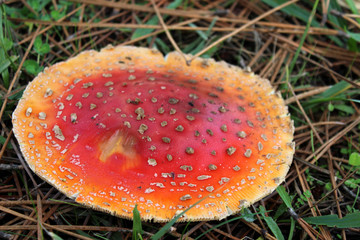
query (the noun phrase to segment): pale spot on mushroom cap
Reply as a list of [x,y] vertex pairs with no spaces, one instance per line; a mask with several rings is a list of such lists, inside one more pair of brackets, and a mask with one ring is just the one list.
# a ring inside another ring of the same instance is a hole
[[77,121],[77,114],[75,113],[71,113],[70,118],[71,118],[71,122],[74,123],[78,122]]
[[185,151],[186,153],[191,155],[192,153],[193,155],[195,151],[194,150],[192,147],[187,147]]
[[181,197],[180,198],[181,201],[185,201],[191,199],[192,199],[192,198],[190,194],[187,194]]
[[184,170],[185,171],[192,171],[193,169],[194,168],[190,165],[183,165],[179,167],[181,168],[180,169]]
[[108,73],[103,73],[102,76],[106,78],[108,78],[112,77],[112,74]]
[[178,103],[179,101],[179,99],[175,98],[169,98],[169,102],[168,100],[169,104],[172,104],[173,105]]
[[41,120],[45,120],[47,115],[46,114],[45,112],[40,112],[38,118]]
[[236,133],[238,137],[243,138],[247,137],[246,136],[246,133],[244,131],[240,131]]
[[208,168],[211,170],[216,170],[217,168],[217,166],[213,164],[209,164]]
[[214,134],[212,130],[211,129],[207,129],[206,132],[211,136],[215,135]]
[[50,96],[52,96],[53,92],[53,90],[49,88],[47,88],[45,93],[44,96],[46,98]]
[[140,134],[144,134],[145,132],[148,128],[149,127],[145,124],[141,124],[138,130],[138,131]]
[[224,113],[227,112],[226,108],[223,106],[222,106],[218,108],[218,110],[220,113]]
[[240,169],[241,168],[237,165],[232,168],[236,171],[239,171]]
[[144,114],[145,112],[143,108],[139,107],[135,110],[135,112],[137,115],[136,119],[139,120],[143,119],[144,117],[145,119],[145,114]]
[[59,126],[58,125],[54,125],[53,129],[52,129],[55,134],[55,138],[60,139],[58,140],[64,141],[65,139],[65,138]]
[[213,192],[215,188],[212,186],[207,186],[206,189],[208,192]]
[[129,128],[131,128],[131,123],[128,121],[124,121],[124,126],[125,126]]
[[164,143],[168,143],[168,145],[171,141],[171,139],[167,137],[163,137],[162,140]]
[[88,88],[94,85],[93,84],[92,82],[87,82],[89,83],[84,83],[82,87],[83,88]]
[[131,81],[136,79],[136,76],[135,75],[131,75],[128,77],[128,81],[129,79]]
[[26,115],[27,117],[31,117],[30,116],[32,112],[32,108],[30,107],[29,106],[26,110],[25,116]]
[[92,110],[96,108],[98,106],[95,104],[91,103],[90,106],[90,110]]
[[158,110],[159,115],[160,114],[163,114],[165,111],[163,107],[160,107]]
[[146,194],[154,192],[155,190],[152,188],[147,188],[145,191],[145,193],[148,193]]
[[196,178],[199,180],[206,180],[211,178],[211,176],[209,175],[201,175]]
[[261,138],[265,141],[268,141],[268,139],[266,135],[267,134],[261,134]]
[[176,113],[176,109],[171,108],[169,113],[171,114],[169,115],[174,115]]
[[246,149],[245,154],[244,152],[245,157],[250,158],[252,153],[251,149]]
[[246,121],[249,127],[254,127],[254,125],[252,121],[248,120]]
[[233,155],[236,151],[236,148],[232,146],[228,148],[227,149],[226,151],[229,156]]
[[195,119],[195,117],[193,116],[187,115],[186,118],[187,119],[190,121],[194,121]]
[[220,127],[223,132],[227,132],[228,130],[227,125],[224,124]]
[[104,86],[111,86],[115,84],[111,81],[109,81],[105,83]]
[[151,158],[149,159],[148,160],[148,164],[151,166],[156,166],[157,165],[157,161],[155,159]]
[[166,158],[167,158],[168,161],[172,161],[173,159],[172,155],[171,154],[167,154]]
[[66,98],[67,101],[70,101],[72,99],[74,95],[73,94],[69,94]]
[[182,132],[184,129],[185,128],[181,125],[179,125],[175,128],[176,130],[177,131]]
[[80,109],[82,108],[82,103],[80,102],[78,102],[74,105]]

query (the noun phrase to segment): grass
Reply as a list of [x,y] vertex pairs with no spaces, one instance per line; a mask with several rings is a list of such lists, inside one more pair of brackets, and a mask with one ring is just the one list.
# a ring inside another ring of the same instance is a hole
[[[338,1],[317,0],[299,1],[269,15],[271,10],[286,2],[282,0],[235,1],[231,0],[215,1],[170,0],[156,1],[162,19],[170,31],[166,32],[151,2],[145,1],[123,1],[119,3],[111,1],[74,0],[70,1],[34,0],[22,1],[4,0],[0,5],[0,101],[1,105],[0,166],[0,238],[10,239],[35,239],[49,236],[53,239],[169,239],[354,239],[360,238],[359,224],[360,214],[360,101],[360,46],[359,9],[350,1],[345,1],[350,7],[339,6]],[[250,65],[253,71],[270,80],[288,104],[295,126],[296,151],[294,161],[284,184],[269,196],[239,214],[220,221],[159,224],[139,221],[138,212],[134,209],[136,218],[134,222],[82,207],[67,198],[27,169],[11,130],[11,115],[26,85],[46,67],[75,55],[86,49],[100,49],[108,44],[127,44],[157,48],[165,54],[172,51],[178,46],[183,53],[200,54],[206,58],[210,57],[243,67]],[[253,20],[260,16],[265,17],[257,22]],[[176,45],[168,38],[169,32]]]

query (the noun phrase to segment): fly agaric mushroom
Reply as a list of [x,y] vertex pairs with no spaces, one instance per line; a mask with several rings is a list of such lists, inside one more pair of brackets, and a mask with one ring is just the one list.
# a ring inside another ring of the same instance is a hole
[[[14,131],[26,160],[33,171],[69,197],[82,204],[126,218],[132,218],[132,209],[137,204],[143,220],[168,221],[189,207],[194,206],[179,221],[190,221],[220,219],[237,212],[272,192],[284,179],[291,163],[294,151],[293,136],[293,125],[281,95],[275,93],[269,82],[237,67],[210,59],[196,58],[189,67],[179,53],[173,52],[164,57],[159,51],[145,48],[108,46],[100,51],[86,51],[75,57],[46,69],[28,85],[13,115]],[[193,206],[200,199],[204,200]]]

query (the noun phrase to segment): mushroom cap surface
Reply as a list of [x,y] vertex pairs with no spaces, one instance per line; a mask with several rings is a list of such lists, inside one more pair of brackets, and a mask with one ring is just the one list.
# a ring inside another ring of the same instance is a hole
[[[193,206],[179,221],[193,221],[221,219],[237,212],[269,194],[284,180],[292,161],[294,151],[293,134],[294,128],[283,99],[276,93],[268,81],[235,66],[209,59],[195,58],[189,67],[182,56],[174,51],[165,57],[158,50],[128,46],[108,47],[99,52],[91,50],[47,68],[28,85],[13,115],[13,129],[27,163],[35,173],[78,203],[122,217],[132,218],[132,211],[136,204],[143,220],[168,221],[181,212]],[[194,206],[200,199],[204,199]]]

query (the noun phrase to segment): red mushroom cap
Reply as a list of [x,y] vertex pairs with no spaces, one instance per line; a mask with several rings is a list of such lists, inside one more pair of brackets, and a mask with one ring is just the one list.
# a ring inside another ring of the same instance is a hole
[[82,204],[123,217],[132,218],[132,209],[137,204],[143,220],[167,221],[204,197],[209,196],[189,211],[180,220],[197,220],[220,219],[236,212],[269,194],[283,181],[291,163],[294,151],[293,136],[293,125],[281,95],[275,93],[269,82],[237,67],[210,59],[196,58],[189,67],[179,53],[173,52],[164,57],[156,50],[133,47],[109,47],[98,51],[86,51],[75,57],[46,69],[29,84],[13,115],[14,132],[20,144],[21,149],[29,165],[34,172],[71,198]]

